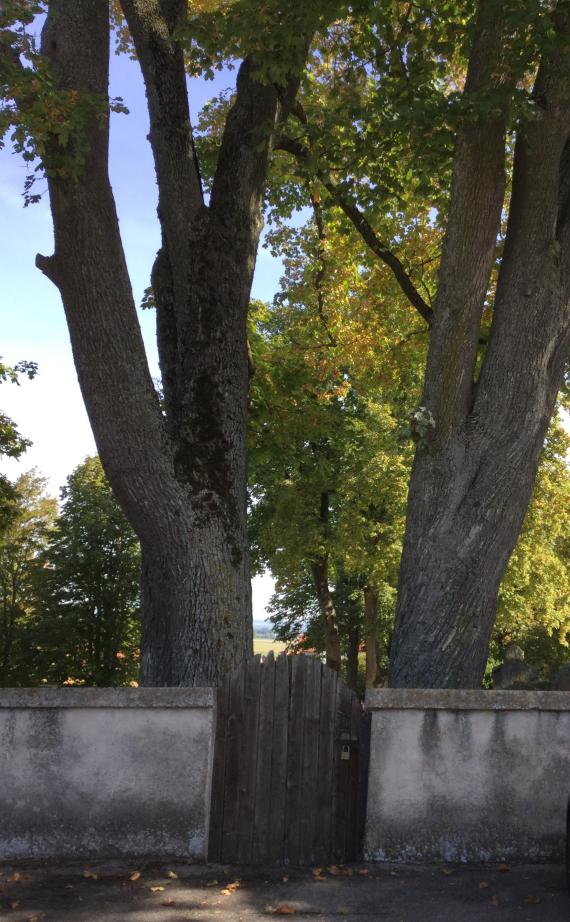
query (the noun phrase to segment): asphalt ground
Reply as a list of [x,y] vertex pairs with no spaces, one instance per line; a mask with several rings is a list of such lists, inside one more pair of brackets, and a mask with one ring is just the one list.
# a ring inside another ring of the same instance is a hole
[[475,866],[359,865],[318,869],[243,869],[160,860],[150,861],[123,860],[67,863],[47,861],[0,865],[0,922],[206,922],[225,920],[250,922],[284,916],[302,920],[389,920],[393,922],[481,922],[495,919],[502,922],[570,922],[570,904],[563,867],[551,865],[517,866]]

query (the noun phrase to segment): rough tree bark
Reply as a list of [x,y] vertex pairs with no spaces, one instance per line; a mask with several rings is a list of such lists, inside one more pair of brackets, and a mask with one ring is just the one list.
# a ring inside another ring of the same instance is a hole
[[[499,585],[518,536],[532,492],[539,456],[561,383],[570,345],[570,245],[568,220],[570,99],[570,3],[559,2],[554,18],[557,38],[540,65],[534,92],[537,116],[519,132],[516,144],[512,193],[505,246],[496,293],[491,331],[477,382],[475,370],[481,315],[488,288],[504,194],[505,113],[462,124],[457,137],[448,226],[443,248],[422,403],[433,419],[435,427],[426,426],[418,443],[411,481],[406,532],[400,575],[397,618],[392,650],[390,685],[404,687],[474,687],[481,684],[496,607]],[[465,96],[492,90],[507,40],[502,30],[501,5],[482,1],[468,71]]]
[[[228,116],[209,204],[203,203],[199,171],[193,145],[182,50],[172,35],[187,10],[186,0],[125,0],[123,6],[144,76],[150,119],[150,136],[157,176],[162,244],[151,275],[157,308],[157,334],[165,404],[161,407],[149,372],[127,271],[108,171],[108,111],[87,113],[80,131],[87,144],[87,162],[78,182],[53,169],[62,150],[54,139],[45,157],[55,235],[54,256],[38,256],[37,264],[60,290],[68,322],[77,374],[102,463],[114,492],[142,542],[142,682],[147,685],[213,685],[252,649],[251,596],[246,530],[246,412],[248,377],[246,315],[262,219],[262,195],[274,132],[294,99],[299,75],[293,72],[285,88],[257,80],[255,61],[246,58],[239,70],[235,103]],[[50,0],[41,49],[49,60],[56,88],[108,99],[109,24],[107,0]]]

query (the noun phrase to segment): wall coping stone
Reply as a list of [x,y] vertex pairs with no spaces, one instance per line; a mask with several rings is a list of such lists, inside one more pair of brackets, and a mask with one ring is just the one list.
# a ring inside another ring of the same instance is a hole
[[186,687],[166,688],[147,687],[141,688],[125,688],[41,687],[39,688],[8,688],[0,689],[0,709],[71,708],[133,708],[137,709],[158,708],[166,709],[175,708],[213,708],[215,701],[215,688],[190,688]]
[[368,711],[385,710],[437,710],[518,711],[538,710],[545,711],[570,711],[570,691],[495,690],[475,689],[414,689],[382,688],[367,690],[365,704]]

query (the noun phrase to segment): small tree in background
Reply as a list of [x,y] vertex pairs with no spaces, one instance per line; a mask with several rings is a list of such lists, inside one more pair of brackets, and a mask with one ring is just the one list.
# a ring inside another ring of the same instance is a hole
[[61,492],[62,508],[42,559],[43,565],[37,587],[38,595],[35,616],[29,628],[29,635],[36,652],[35,678],[57,684],[122,685],[137,679],[140,641],[140,552],[138,540],[113,495],[98,457],[89,457],[74,470]]
[[0,532],[0,686],[35,684],[32,678],[34,671],[33,664],[35,657],[30,629],[37,612],[37,579],[42,566],[42,555],[46,548],[57,511],[56,500],[45,495],[46,481],[32,471],[21,476],[14,484],[10,484],[10,517]]

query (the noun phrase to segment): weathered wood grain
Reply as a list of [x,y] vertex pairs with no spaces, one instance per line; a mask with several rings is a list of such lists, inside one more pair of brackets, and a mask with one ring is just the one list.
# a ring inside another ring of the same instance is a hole
[[[314,657],[281,655],[275,660],[271,654],[263,660],[258,655],[234,672],[217,694],[217,713],[208,860],[224,863],[315,866],[360,859],[364,826],[368,764],[369,720],[356,696],[335,673]],[[349,760],[341,759],[343,745],[351,747]]]

